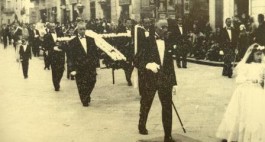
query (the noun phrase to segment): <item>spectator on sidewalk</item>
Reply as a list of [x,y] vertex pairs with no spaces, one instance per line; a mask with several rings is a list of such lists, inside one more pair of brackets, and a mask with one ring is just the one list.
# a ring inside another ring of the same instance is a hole
[[240,30],[238,42],[238,56],[237,61],[240,61],[243,57],[249,45],[249,34],[247,33],[245,25],[241,24],[243,25],[240,25]]
[[231,18],[227,18],[226,21],[226,25],[221,31],[221,46],[223,47],[224,51],[224,64],[222,74],[223,76],[227,76],[228,78],[232,78],[233,73],[232,66],[232,62],[234,61],[235,55],[235,51],[237,47],[238,39],[238,34],[236,29],[232,28],[232,22]]
[[265,25],[264,16],[263,14],[259,14],[258,17],[259,26],[258,27],[255,31],[254,36],[254,41],[262,46],[265,46]]

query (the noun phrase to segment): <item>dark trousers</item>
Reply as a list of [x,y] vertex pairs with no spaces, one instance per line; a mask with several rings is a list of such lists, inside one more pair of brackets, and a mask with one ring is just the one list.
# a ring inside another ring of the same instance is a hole
[[226,49],[226,51],[224,57],[224,64],[222,74],[224,76],[232,77],[233,73],[232,66],[233,68],[232,62],[233,62],[235,58],[235,54],[232,49]]
[[48,68],[49,70],[51,63],[50,58],[48,53],[47,55],[44,51],[44,61],[45,67],[43,68]]
[[125,76],[128,83],[131,83],[131,77],[133,70],[134,67],[132,65],[128,64],[124,67],[123,66],[124,73],[125,71]]
[[29,60],[24,60],[21,62],[22,66],[23,74],[26,79],[28,76],[28,70],[29,64]]
[[185,53],[179,52],[181,53],[177,53],[176,56],[176,62],[178,67],[181,67],[186,68],[187,66],[187,53]]
[[6,49],[8,41],[7,36],[3,36],[4,49],[5,47]]
[[232,62],[230,61],[226,61],[228,60],[224,61],[224,64],[222,74],[224,76],[232,77],[233,73],[232,66]]
[[162,119],[165,136],[166,137],[167,137],[171,136],[172,126],[172,104],[171,106],[172,100],[172,87],[161,87],[157,89],[146,89],[144,94],[142,94],[140,104],[140,111],[139,128],[145,128],[149,112],[155,95],[156,91],[158,91],[159,98],[162,106]]
[[89,77],[84,77],[86,76],[78,75],[80,76],[76,76],[76,82],[80,98],[81,101],[83,105],[87,105],[91,101],[91,97],[90,96],[95,86],[96,81],[91,81]]
[[51,64],[52,74],[52,78],[53,84],[55,89],[59,89],[60,87],[60,82],[62,78],[64,70],[64,67],[60,66],[62,65],[55,64]]
[[40,51],[39,46],[35,44],[33,44],[32,49],[33,49],[33,53],[34,57],[39,57]]

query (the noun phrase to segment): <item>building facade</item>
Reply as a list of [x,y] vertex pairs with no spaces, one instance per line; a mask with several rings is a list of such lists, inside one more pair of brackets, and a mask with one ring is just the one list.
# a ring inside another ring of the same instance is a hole
[[107,19],[112,22],[117,23],[120,18],[125,19],[127,18],[140,19],[140,0],[60,0],[56,1],[52,0],[30,0],[34,3],[35,7],[31,9],[32,18],[32,22],[40,21],[45,22],[55,22],[66,23],[70,21],[75,21],[79,17],[85,20],[96,19]]
[[34,6],[30,3],[30,0],[2,0],[1,3],[1,23],[5,24],[9,24],[15,21],[16,20],[22,23],[29,23],[30,16],[29,9]]

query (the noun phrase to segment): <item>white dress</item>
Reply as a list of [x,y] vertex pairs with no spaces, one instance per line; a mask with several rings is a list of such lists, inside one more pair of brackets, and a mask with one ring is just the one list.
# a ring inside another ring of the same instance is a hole
[[265,66],[260,63],[252,63],[250,64],[246,64],[240,67],[236,81],[238,85],[233,95],[225,113],[222,121],[217,131],[216,135],[218,138],[225,139],[229,142],[237,141],[238,142],[265,142],[265,93],[263,87],[258,83],[253,83],[252,80],[262,80],[262,76],[264,73]]

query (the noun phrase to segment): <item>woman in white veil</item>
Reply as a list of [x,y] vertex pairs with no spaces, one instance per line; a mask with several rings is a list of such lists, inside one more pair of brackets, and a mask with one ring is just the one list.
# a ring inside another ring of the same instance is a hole
[[237,86],[227,108],[222,121],[217,131],[216,136],[219,138],[223,139],[223,142],[265,142],[265,114],[264,110],[265,106],[264,78],[265,68],[264,59],[265,47],[261,46],[257,44],[254,44],[249,47],[244,56],[237,66],[235,70],[237,75],[236,80]]

